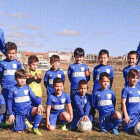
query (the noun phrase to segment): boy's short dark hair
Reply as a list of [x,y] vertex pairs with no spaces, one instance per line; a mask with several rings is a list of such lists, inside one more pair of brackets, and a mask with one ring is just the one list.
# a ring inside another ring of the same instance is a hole
[[76,55],[83,56],[84,58],[85,53],[83,49],[81,48],[76,48],[74,51],[74,58]]
[[58,78],[54,78],[53,82],[53,86],[57,83],[62,83],[64,86],[64,81],[60,78],[56,77]]
[[89,83],[85,80],[83,79],[78,82],[78,87],[80,87],[82,85],[87,85]]
[[31,55],[28,59],[28,63],[30,64],[34,62],[39,62],[39,60],[37,56],[35,55]]
[[11,42],[7,42],[5,45],[5,53],[9,50],[16,50],[17,52],[17,45],[15,43]]
[[19,70],[16,70],[15,74],[15,78],[26,78],[27,76],[26,71],[22,69],[17,69]]
[[106,72],[104,72],[100,74],[99,78],[100,82],[104,76],[108,78],[110,81],[110,77],[108,73]]
[[57,55],[52,55],[50,58],[50,64],[52,62],[59,61],[60,63],[60,57]]
[[139,73],[138,70],[134,69],[130,69],[132,70],[129,70],[128,74],[128,78],[133,77],[131,78],[139,77]]
[[131,51],[128,53],[128,57],[131,55],[135,54],[137,59],[138,59],[138,55],[137,51]]
[[108,54],[107,55],[109,58],[109,53],[106,49],[102,49],[102,51],[101,49],[98,55],[99,56],[104,54]]

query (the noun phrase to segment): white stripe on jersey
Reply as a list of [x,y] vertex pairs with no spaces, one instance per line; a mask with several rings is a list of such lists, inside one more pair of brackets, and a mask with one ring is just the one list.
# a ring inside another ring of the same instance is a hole
[[99,102],[98,100],[98,105],[101,106],[112,105],[112,100],[100,100]]
[[15,99],[15,103],[21,103],[25,102],[30,101],[30,100],[29,96],[23,96],[21,97],[16,97]]
[[85,72],[73,72],[72,75],[72,77],[85,77]]
[[61,110],[64,109],[64,104],[62,105],[52,105],[52,108],[57,110]]
[[4,70],[4,75],[14,75],[16,70]]
[[140,102],[140,98],[138,97],[129,97],[129,103],[135,103]]

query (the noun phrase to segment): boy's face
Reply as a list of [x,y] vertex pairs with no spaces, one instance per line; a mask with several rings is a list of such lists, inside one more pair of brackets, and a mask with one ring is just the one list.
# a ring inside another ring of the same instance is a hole
[[136,54],[130,54],[128,57],[128,62],[129,66],[135,66],[135,64],[138,60],[136,56]]
[[21,77],[23,78],[18,77],[15,79],[17,82],[18,87],[21,87],[26,84],[26,76],[25,78]]
[[16,57],[16,50],[14,49],[12,50],[7,50],[6,55],[7,59],[10,60],[14,60]]
[[53,87],[55,91],[56,96],[57,95],[60,95],[62,92],[64,87],[63,83],[55,83],[55,85]]
[[103,79],[101,80],[99,80],[100,86],[101,84],[101,89],[107,89],[108,85],[109,87],[110,80],[105,76],[101,78]]
[[29,64],[29,69],[35,71],[37,69],[38,65],[39,62],[31,62],[33,63]]
[[101,54],[103,55],[99,55],[98,59],[101,65],[107,65],[107,63],[109,59],[107,55],[108,54]]
[[52,60],[50,63],[52,67],[53,70],[57,70],[58,69],[60,65],[60,61],[56,61],[52,62]]
[[83,85],[80,85],[78,88],[79,91],[81,96],[85,96],[85,94],[86,94],[88,89],[86,88],[88,88],[87,85],[87,84]]
[[130,86],[135,86],[137,83],[139,79],[139,76],[134,76],[136,77],[127,77],[127,78],[129,82],[129,86],[132,87]]
[[83,62],[84,58],[83,56],[77,55],[73,58],[75,58],[75,62],[78,64],[81,64]]

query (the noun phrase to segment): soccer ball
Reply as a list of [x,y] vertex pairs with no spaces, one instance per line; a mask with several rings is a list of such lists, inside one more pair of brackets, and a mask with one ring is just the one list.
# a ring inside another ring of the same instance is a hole
[[140,122],[139,122],[135,125],[134,129],[134,133],[139,136],[140,136]]
[[83,121],[81,120],[78,125],[78,129],[82,132],[87,132],[91,131],[92,127],[92,125],[91,121]]

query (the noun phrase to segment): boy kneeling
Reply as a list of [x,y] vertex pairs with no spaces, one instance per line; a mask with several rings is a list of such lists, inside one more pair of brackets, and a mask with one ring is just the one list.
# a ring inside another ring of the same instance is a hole
[[[36,98],[33,92],[30,88],[29,86],[25,85],[26,83],[26,72],[22,69],[20,69],[15,72],[15,80],[17,81],[17,85],[14,86],[10,88],[9,94],[8,97],[8,104],[9,118],[9,122],[12,123],[14,122],[14,131],[21,133],[27,128],[27,125],[25,123],[25,118],[27,118],[31,123],[32,121],[34,122],[33,127],[33,132],[40,136],[43,134],[38,130],[38,125],[40,124],[42,117],[43,112],[44,110],[41,104],[40,100],[38,100],[37,96]],[[31,106],[31,100],[33,100],[38,106],[39,107],[35,107]]]

